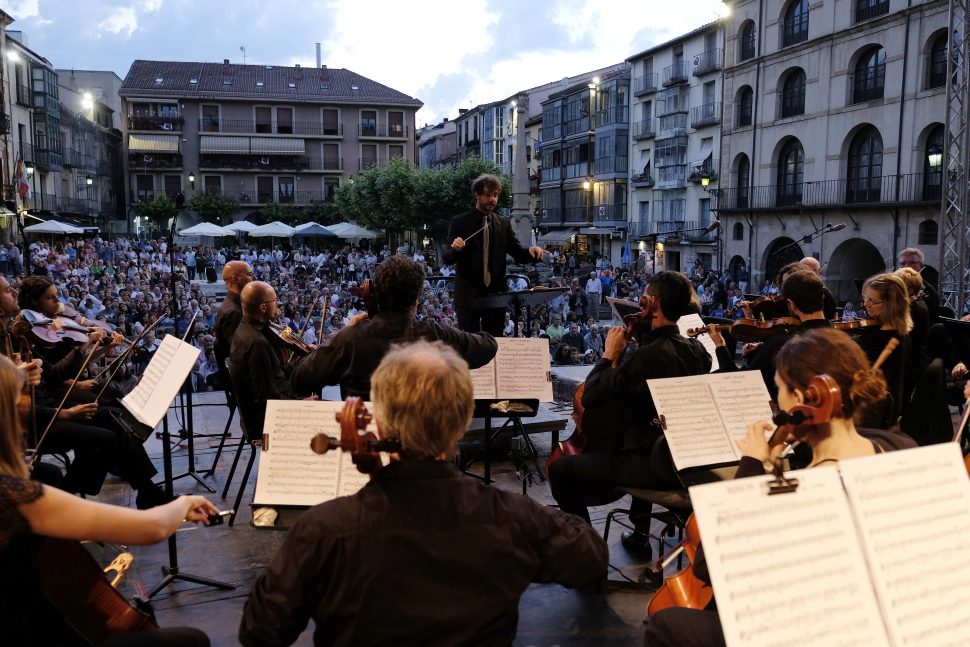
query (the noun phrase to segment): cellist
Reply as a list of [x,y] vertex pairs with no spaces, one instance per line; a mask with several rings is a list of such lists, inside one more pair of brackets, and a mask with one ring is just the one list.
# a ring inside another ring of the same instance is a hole
[[[710,356],[699,341],[682,336],[676,322],[689,307],[693,288],[688,278],[679,272],[665,271],[652,276],[645,290],[647,309],[652,311],[652,325],[640,340],[639,347],[623,365],[619,364],[628,344],[624,327],[612,327],[608,333],[603,354],[586,379],[582,405],[587,410],[608,406],[613,402],[620,402],[626,411],[625,419],[616,423],[624,425],[621,445],[616,451],[578,454],[560,458],[548,467],[551,490],[561,509],[589,520],[584,494],[590,487],[621,485],[659,489],[676,489],[682,487],[677,475],[661,429],[654,421],[657,413],[645,383],[647,379],[689,376],[707,373],[712,365]],[[643,554],[649,551],[645,533],[629,532],[623,535],[623,545],[629,550]],[[650,510],[648,506],[631,515],[635,528],[645,531],[649,528]],[[605,433],[602,429],[583,430],[588,434]]]
[[[793,337],[777,352],[775,380],[779,407],[785,411],[806,403],[810,383],[815,376],[825,374],[834,379],[840,391],[842,406],[831,419],[799,432],[798,440],[812,449],[810,468],[836,468],[840,460],[890,451],[915,447],[916,443],[908,436],[898,431],[857,428],[853,419],[865,409],[880,401],[887,388],[881,370],[872,368],[860,347],[846,333],[828,328],[819,328]],[[651,616],[645,635],[645,644],[649,647],[659,646],[684,647],[725,645],[717,611],[670,608]],[[785,446],[769,447],[765,434],[775,428],[770,421],[757,421],[748,426],[746,437],[737,442],[743,454],[736,478],[766,474],[766,464],[780,455]],[[710,584],[702,544],[693,568],[695,576]]]

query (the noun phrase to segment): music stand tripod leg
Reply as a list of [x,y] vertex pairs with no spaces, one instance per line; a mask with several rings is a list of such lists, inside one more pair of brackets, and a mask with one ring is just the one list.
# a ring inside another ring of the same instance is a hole
[[[187,477],[192,477],[199,484],[213,494],[217,491],[202,479],[195,470],[194,459],[194,452],[193,433],[194,429],[192,407],[190,376],[183,385],[183,388],[179,395],[181,400],[186,394],[185,389],[188,384],[188,405],[184,406],[185,399],[182,400],[183,408],[183,414],[186,421],[187,431],[188,463],[186,472],[171,477],[172,482]],[[166,431],[167,429],[167,415],[164,421]],[[163,432],[168,439],[167,431]],[[167,450],[171,453],[171,447]]]
[[235,411],[235,406],[229,406],[229,414],[225,428],[212,463],[209,469],[202,473],[205,476],[213,476],[224,448],[226,441],[230,434],[230,427],[234,417]]

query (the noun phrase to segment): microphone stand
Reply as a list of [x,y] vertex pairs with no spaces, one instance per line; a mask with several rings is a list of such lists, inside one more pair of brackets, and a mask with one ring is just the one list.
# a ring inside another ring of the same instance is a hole
[[794,241],[787,245],[772,252],[769,258],[783,254],[789,251],[800,247],[800,244],[809,244],[817,238],[827,233],[839,230],[845,226],[833,225],[829,223],[818,228],[812,233],[801,238],[800,241]]

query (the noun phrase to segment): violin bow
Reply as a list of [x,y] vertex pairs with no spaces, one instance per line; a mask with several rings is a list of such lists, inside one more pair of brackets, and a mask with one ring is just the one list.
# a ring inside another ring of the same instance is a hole
[[300,334],[301,340],[303,334],[306,330],[313,312],[317,303],[315,302],[310,304],[310,308],[308,312],[305,320],[300,330]]
[[883,350],[873,364],[872,368],[875,370],[880,368],[898,346],[900,342],[898,338],[892,338],[887,343]]
[[120,354],[118,358],[102,371],[94,380],[100,379],[109,368],[114,364],[114,369],[105,381],[94,400],[99,401],[104,392],[115,376],[123,364],[122,358],[126,359],[133,351],[140,340],[162,320],[157,318],[149,326],[144,328],[142,331],[124,352]]

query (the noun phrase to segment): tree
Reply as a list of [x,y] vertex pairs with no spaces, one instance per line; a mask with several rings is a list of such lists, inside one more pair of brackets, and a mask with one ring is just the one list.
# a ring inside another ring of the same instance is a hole
[[150,198],[140,200],[135,209],[139,216],[143,216],[151,222],[156,229],[166,229],[169,225],[171,220],[177,216],[179,211],[173,200],[166,193],[159,193]]
[[221,226],[225,225],[229,217],[239,210],[239,203],[235,196],[201,192],[194,195],[189,203],[190,208],[197,213],[203,221]]

